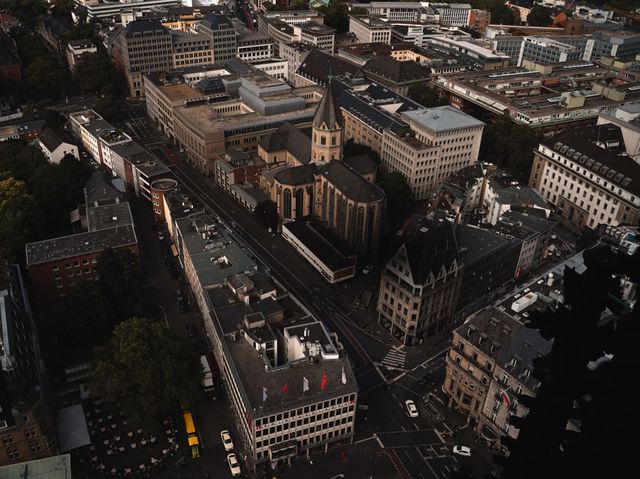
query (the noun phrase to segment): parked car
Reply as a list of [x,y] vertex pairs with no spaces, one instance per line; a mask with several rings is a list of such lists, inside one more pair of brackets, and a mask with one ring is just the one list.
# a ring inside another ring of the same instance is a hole
[[197,337],[197,330],[194,324],[192,323],[188,323],[185,325],[186,331],[187,329],[187,334],[189,338],[193,338]]
[[471,456],[471,450],[469,447],[465,446],[464,446],[457,445],[453,446],[453,451],[454,453],[459,455],[468,457]]
[[220,432],[221,439],[226,452],[227,451],[230,451],[234,449],[234,445],[229,432],[228,430],[224,430]]
[[412,400],[406,400],[405,402],[406,408],[408,413],[411,418],[415,418],[419,417],[419,413],[414,401]]
[[164,234],[162,232],[158,231],[157,234],[159,240],[162,241],[164,240]]
[[227,455],[227,460],[232,476],[239,476],[241,473],[241,469],[236,456],[234,453],[231,453]]
[[368,264],[363,268],[362,273],[365,274],[369,274],[372,270],[373,272],[374,267],[372,264]]

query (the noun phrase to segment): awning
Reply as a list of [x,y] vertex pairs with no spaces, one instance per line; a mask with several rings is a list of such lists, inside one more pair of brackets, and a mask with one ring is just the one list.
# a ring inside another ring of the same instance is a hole
[[495,441],[499,438],[497,436],[491,428],[485,424],[481,429],[481,435],[486,439],[490,441]]
[[82,405],[76,405],[58,410],[57,423],[60,446],[62,452],[67,452],[90,444],[91,442]]

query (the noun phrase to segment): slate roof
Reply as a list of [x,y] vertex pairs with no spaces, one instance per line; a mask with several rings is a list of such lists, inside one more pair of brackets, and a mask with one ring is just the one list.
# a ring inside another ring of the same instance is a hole
[[352,76],[358,73],[361,68],[343,59],[328,54],[317,49],[313,49],[309,53],[298,69],[298,73],[304,76],[322,83],[326,82],[327,78],[331,76],[343,76],[348,74]]
[[311,143],[311,139],[299,129],[288,122],[284,122],[278,130],[260,141],[260,145],[266,152],[273,152],[287,150],[301,162],[306,164],[310,161]]
[[339,108],[337,108],[335,101],[331,79],[330,79],[326,90],[318,107],[314,116],[313,123],[313,128],[322,128],[323,123],[329,130],[333,130],[342,127],[343,123]]
[[125,33],[127,37],[135,33],[141,33],[153,31],[167,31],[167,29],[163,26],[159,20],[152,19],[150,20],[138,20],[128,23],[125,29]]
[[314,181],[314,174],[315,166],[311,164],[296,167],[286,168],[276,173],[275,178],[279,183],[292,186],[306,184],[312,184]]
[[436,277],[443,265],[448,272],[454,260],[459,264],[458,247],[452,224],[448,221],[432,222],[424,218],[419,218],[413,230],[408,235],[404,242],[405,249],[413,280],[415,284],[424,284],[432,271]]
[[357,155],[346,158],[343,159],[344,163],[357,172],[361,175],[367,175],[376,172],[378,168],[378,164],[369,154],[365,153],[363,154]]
[[73,144],[72,142],[62,131],[53,129],[49,127],[45,127],[45,129],[38,135],[38,139],[49,152],[53,152],[59,146],[63,143]]
[[384,199],[385,195],[384,191],[377,185],[368,181],[355,171],[341,161],[332,161],[324,165],[319,165],[316,170],[316,175],[326,177],[344,196],[357,202],[371,202]]
[[403,83],[423,79],[427,80],[428,74],[416,62],[410,61],[399,61],[390,57],[384,56],[375,56],[364,65],[363,70],[365,73],[370,73],[389,80],[396,83]]

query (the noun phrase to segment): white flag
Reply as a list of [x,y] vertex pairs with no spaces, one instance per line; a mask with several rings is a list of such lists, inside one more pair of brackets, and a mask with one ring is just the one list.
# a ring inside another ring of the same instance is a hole
[[342,370],[342,379],[341,377],[342,384],[346,384],[347,381],[345,371],[343,365]]
[[263,387],[262,390],[263,394],[262,399],[263,397],[263,402],[266,402],[267,398],[267,391],[266,387]]
[[303,377],[303,393],[309,390],[309,382],[307,378],[305,377]]

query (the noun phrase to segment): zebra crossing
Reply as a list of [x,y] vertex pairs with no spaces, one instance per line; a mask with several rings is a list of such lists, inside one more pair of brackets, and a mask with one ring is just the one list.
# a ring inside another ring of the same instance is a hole
[[403,350],[398,350],[394,348],[391,348],[384,357],[381,362],[381,364],[389,368],[404,369],[406,361],[406,352]]

